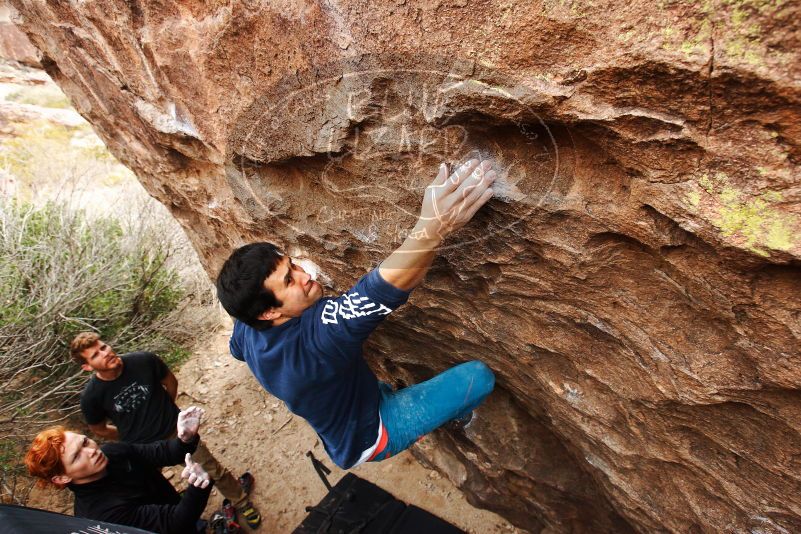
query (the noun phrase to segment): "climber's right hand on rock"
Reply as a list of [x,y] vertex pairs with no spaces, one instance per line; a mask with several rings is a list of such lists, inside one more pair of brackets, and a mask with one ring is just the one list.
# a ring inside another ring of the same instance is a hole
[[449,175],[447,165],[443,163],[436,178],[426,189],[420,216],[411,234],[421,239],[443,239],[469,222],[475,214],[493,195],[491,187],[497,176],[490,160],[481,161],[474,158],[460,165]]

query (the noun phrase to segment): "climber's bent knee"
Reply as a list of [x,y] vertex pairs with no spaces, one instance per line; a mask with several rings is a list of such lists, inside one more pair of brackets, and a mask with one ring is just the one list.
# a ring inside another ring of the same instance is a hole
[[468,368],[470,375],[474,380],[475,396],[479,398],[484,398],[494,389],[495,381],[495,376],[491,369],[484,363],[476,360],[461,364]]
[[495,382],[494,374],[487,365],[479,361],[471,361],[456,366],[424,382],[395,391],[388,387],[379,387],[380,395],[380,413],[388,435],[386,454],[377,455],[374,461],[382,459],[389,455],[394,455],[410,446],[421,437],[449,421],[461,417],[475,409],[493,390]]

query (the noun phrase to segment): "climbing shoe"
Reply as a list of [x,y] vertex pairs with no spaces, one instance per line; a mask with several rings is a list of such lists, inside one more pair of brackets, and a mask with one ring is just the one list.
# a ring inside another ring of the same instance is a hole
[[232,526],[238,529],[240,528],[237,522],[237,512],[236,508],[229,499],[225,498],[223,501],[222,512],[226,522],[226,524],[230,532]]
[[239,508],[239,514],[245,521],[248,526],[253,529],[257,528],[261,522],[261,517],[259,513],[249,500],[245,505]]
[[212,516],[209,522],[209,526],[213,534],[227,534],[228,529],[226,519],[224,515],[220,511],[216,511]]
[[253,476],[249,471],[245,471],[238,479],[239,484],[245,494],[249,495],[252,489],[255,480]]

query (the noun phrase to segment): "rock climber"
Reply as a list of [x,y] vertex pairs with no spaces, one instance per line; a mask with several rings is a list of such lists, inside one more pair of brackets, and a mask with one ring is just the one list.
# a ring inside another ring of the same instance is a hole
[[453,419],[467,425],[474,410],[494,388],[494,374],[480,361],[465,362],[425,382],[395,391],[389,385],[379,382],[362,357],[362,343],[390,312],[406,302],[412,289],[422,282],[442,241],[465,224],[493,195],[492,185],[497,176],[490,162],[470,159],[449,175],[447,166],[443,162],[434,181],[426,188],[420,216],[408,239],[375,269],[360,278],[354,287],[337,298],[323,298],[323,289],[304,269],[270,243],[251,243],[235,250],[222,267],[216,282],[220,302],[236,320],[230,341],[230,350],[234,358],[245,361],[265,390],[284,401],[291,411],[307,420],[320,437],[329,456],[340,468],[351,468],[366,461],[380,461],[400,453],[421,437]]
[[[156,441],[148,444],[108,443],[101,446],[86,436],[60,426],[48,428],[37,435],[24,458],[30,475],[39,478],[38,484],[43,487],[51,484],[61,489],[67,487],[74,493],[74,516],[125,525],[163,534],[184,534],[197,532],[199,519],[207,503],[213,482],[205,471],[191,456],[199,442],[198,429],[204,412],[201,408],[191,407],[179,413],[176,424],[177,437],[170,440]],[[182,498],[159,471],[159,467],[175,465],[186,462],[181,476],[189,482],[188,488]]]
[[[155,353],[137,352],[119,355],[94,332],[83,332],[74,337],[70,345],[70,356],[85,371],[94,373],[82,391],[80,402],[83,415],[93,433],[103,438],[131,443],[149,443],[174,437],[179,408],[175,403],[179,382],[166,365]],[[238,480],[218,461],[201,440],[193,457],[215,481],[217,488],[224,496],[223,508],[231,522],[242,517],[253,529],[260,524],[261,516],[247,497],[255,479],[247,470]]]

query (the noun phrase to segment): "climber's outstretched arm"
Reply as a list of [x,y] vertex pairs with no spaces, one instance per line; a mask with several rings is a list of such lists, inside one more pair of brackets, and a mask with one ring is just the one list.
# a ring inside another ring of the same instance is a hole
[[470,221],[474,215],[492,196],[493,192],[491,186],[497,176],[489,160],[482,161],[472,159],[459,166],[449,177],[446,163],[441,164],[437,178],[426,188],[420,216],[413,230],[400,247],[387,258],[378,268],[382,278],[397,288],[407,291],[412,289],[421,283],[430,267],[437,250],[444,239]]

